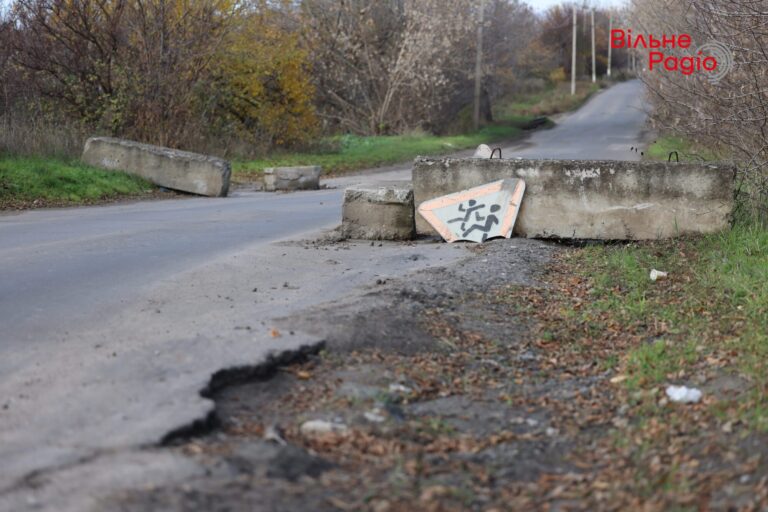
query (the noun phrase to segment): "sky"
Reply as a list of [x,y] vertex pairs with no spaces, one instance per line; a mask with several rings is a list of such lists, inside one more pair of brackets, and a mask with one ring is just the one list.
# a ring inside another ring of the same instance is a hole
[[[530,5],[538,12],[543,12],[548,8],[555,5],[561,4],[564,0],[522,0]],[[592,0],[591,3],[597,7],[620,7],[626,4],[626,0]]]
[[[533,7],[538,12],[542,12],[554,5],[560,4],[564,0],[523,0]],[[608,7],[613,6],[618,7],[625,4],[627,0],[591,0],[592,4],[599,7]],[[0,0],[0,12],[6,4],[10,3],[10,0]]]

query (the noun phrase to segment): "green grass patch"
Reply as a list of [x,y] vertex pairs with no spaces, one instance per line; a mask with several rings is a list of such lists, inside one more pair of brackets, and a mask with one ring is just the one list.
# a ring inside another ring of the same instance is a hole
[[474,133],[452,136],[438,136],[422,134],[395,136],[361,136],[347,135],[332,137],[325,140],[326,144],[332,150],[300,153],[275,153],[265,158],[248,161],[233,162],[234,176],[236,180],[246,180],[260,174],[264,168],[271,167],[310,165],[321,165],[326,173],[337,173],[400,163],[414,158],[420,155],[433,155],[444,154],[475,147],[480,144],[511,139],[521,134],[525,126],[531,121],[531,117],[518,117],[502,123],[487,126]]
[[570,83],[563,83],[540,92],[519,95],[500,101],[494,110],[494,117],[502,121],[521,116],[549,116],[578,109],[594,94],[602,88],[605,84],[586,82],[578,82],[576,95],[570,95]]
[[[580,314],[581,318],[608,317],[619,322],[628,332],[641,334],[642,342],[625,354],[624,366],[631,391],[667,383],[679,372],[690,375],[707,371],[711,360],[728,362],[727,371],[739,374],[755,385],[747,398],[749,406],[744,408],[745,418],[753,425],[768,430],[768,324],[768,230],[755,224],[741,223],[725,233],[673,241],[587,247],[579,253],[582,273],[593,276],[593,299]],[[670,272],[669,279],[652,282],[648,273],[653,268]]]
[[[676,152],[680,162],[691,162],[714,161],[719,159],[717,153],[681,136],[673,135],[665,135],[656,139],[648,148],[645,159],[659,161],[669,161],[671,153]],[[677,157],[672,156],[672,161],[677,161]]]
[[24,157],[0,157],[0,207],[24,207],[36,202],[48,205],[65,205],[86,204],[105,200],[142,195],[152,190],[152,185],[144,180],[124,173],[99,170],[79,163],[46,158]]
[[635,390],[645,385],[656,385],[666,382],[669,376],[678,372],[685,367],[685,363],[692,363],[698,360],[695,342],[690,341],[686,343],[674,344],[661,339],[643,344],[629,353],[627,359],[627,370],[630,376],[628,383],[630,389]]

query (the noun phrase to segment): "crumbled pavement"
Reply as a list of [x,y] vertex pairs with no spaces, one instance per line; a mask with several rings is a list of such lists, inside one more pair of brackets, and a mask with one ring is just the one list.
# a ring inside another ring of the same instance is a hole
[[[565,249],[539,242],[512,239],[476,247],[471,259],[447,268],[427,270],[415,278],[379,285],[363,294],[311,311],[299,321],[283,319],[283,327],[296,326],[329,340],[325,350],[280,370],[273,379],[224,389],[215,397],[221,425],[210,434],[178,441],[169,450],[191,456],[210,469],[208,476],[191,478],[183,484],[117,494],[109,504],[116,510],[369,510],[377,512],[409,510],[445,511],[556,510],[766,510],[765,435],[729,438],[719,429],[708,433],[680,425],[668,430],[645,417],[623,388],[615,384],[616,370],[603,365],[605,355],[626,349],[619,332],[580,345],[551,339],[543,328],[566,328],[567,307],[578,308],[588,284],[552,264]],[[724,376],[711,382],[711,393],[743,393],[741,381]],[[301,431],[308,420],[335,426],[324,430]],[[701,419],[702,411],[694,406],[678,413]],[[649,434],[669,443],[652,447]],[[681,483],[675,471],[687,477]]]
[[[275,322],[283,332],[294,329],[326,340],[326,345],[253,381],[221,388],[214,393],[217,421],[213,430],[177,437],[159,452],[193,462],[196,471],[153,485],[132,486],[98,502],[98,510],[326,511],[597,510],[764,510],[768,496],[765,434],[743,435],[712,427],[702,404],[667,410],[668,426],[644,415],[643,406],[619,384],[618,368],[604,364],[639,340],[615,325],[592,337],[568,314],[589,299],[590,283],[569,273],[560,258],[569,249],[543,242],[515,239],[471,247],[471,257],[445,267],[428,269],[403,279],[387,278],[353,295]],[[724,373],[701,384],[707,396],[731,399],[748,387],[739,377]]]
[[[189,492],[178,486],[122,494],[114,499],[120,510],[192,510],[215,504],[222,510],[484,510],[509,500],[507,486],[514,484],[523,490],[546,476],[570,474],[578,469],[567,459],[576,444],[556,414],[540,397],[568,402],[595,383],[588,379],[523,378],[518,371],[528,364],[535,374],[539,355],[524,343],[529,328],[525,319],[497,300],[491,290],[507,286],[529,286],[537,282],[537,275],[557,248],[552,244],[518,239],[495,242],[474,248],[474,257],[451,267],[427,270],[409,280],[392,280],[356,297],[347,298],[301,315],[301,320],[283,319],[281,329],[294,328],[327,339],[325,350],[300,364],[284,368],[273,379],[225,389],[215,397],[221,424],[213,434],[176,443],[172,450],[192,454],[221,476],[194,479],[184,484]],[[309,420],[324,420],[347,428],[314,436],[301,432],[301,425]],[[296,470],[285,473],[285,459],[294,457]]]

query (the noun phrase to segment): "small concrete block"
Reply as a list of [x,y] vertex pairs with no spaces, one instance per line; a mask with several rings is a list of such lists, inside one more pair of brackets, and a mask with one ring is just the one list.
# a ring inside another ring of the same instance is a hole
[[264,182],[266,191],[285,191],[308,190],[318,190],[320,187],[320,176],[323,169],[319,166],[301,166],[299,167],[288,167],[266,168],[264,171]]
[[372,184],[359,185],[346,188],[343,209],[342,235],[347,238],[371,240],[412,240],[415,234],[414,202],[413,189],[410,182],[380,182]]
[[105,137],[95,137],[87,140],[82,157],[84,163],[107,170],[121,171],[140,176],[157,185],[171,189],[212,197],[225,197],[228,193],[231,171],[230,163],[219,158],[145,144],[127,140]]
[[482,243],[489,239],[499,237],[510,238],[518,215],[525,189],[525,181],[518,179],[505,179],[460,192],[444,196],[422,203],[418,209],[419,214],[449,243],[461,240]]

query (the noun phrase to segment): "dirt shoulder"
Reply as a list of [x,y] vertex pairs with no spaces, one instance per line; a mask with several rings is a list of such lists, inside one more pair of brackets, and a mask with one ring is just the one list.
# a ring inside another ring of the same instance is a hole
[[624,324],[620,316],[583,317],[597,289],[580,258],[584,251],[520,239],[477,246],[473,258],[448,269],[430,270],[409,281],[382,282],[366,294],[310,312],[281,326],[324,335],[327,348],[303,361],[280,368],[263,380],[225,389],[216,394],[220,422],[214,433],[174,442],[169,449],[192,457],[208,468],[208,475],[180,485],[115,495],[120,510],[433,510],[754,510],[766,504],[766,435],[738,428],[738,422],[724,420],[721,411],[749,389],[748,381],[728,373],[721,365],[707,365],[695,379],[707,396],[701,404],[670,404],[656,385],[626,385],[637,376],[630,367],[638,349],[653,341],[644,329],[660,327]]

